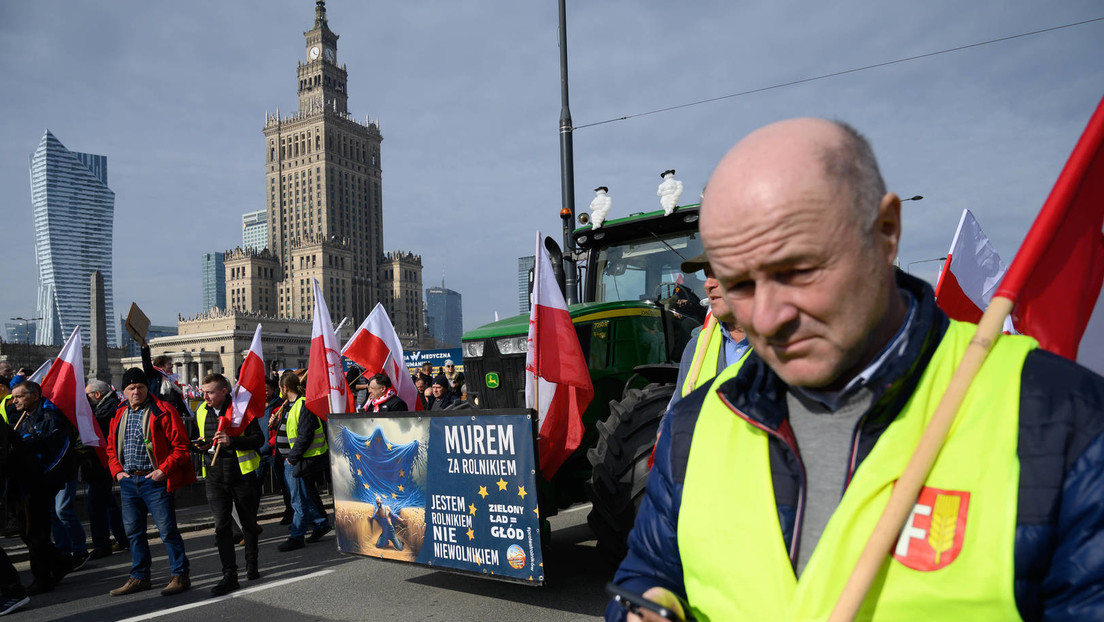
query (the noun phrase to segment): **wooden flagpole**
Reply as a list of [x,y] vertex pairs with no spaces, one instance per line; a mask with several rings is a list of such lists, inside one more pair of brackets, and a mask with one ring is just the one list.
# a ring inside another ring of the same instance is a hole
[[849,622],[856,616],[880,568],[887,560],[887,555],[896,541],[918,497],[920,491],[945,441],[950,428],[970,386],[996,341],[1001,335],[1005,318],[1012,312],[1015,301],[1004,297],[994,297],[983,315],[962,359],[903,473],[894,487],[887,505],[875,527],[851,574],[829,619],[830,622]]

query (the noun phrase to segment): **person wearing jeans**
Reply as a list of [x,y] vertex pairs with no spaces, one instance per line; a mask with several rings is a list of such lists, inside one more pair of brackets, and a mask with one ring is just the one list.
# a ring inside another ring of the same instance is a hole
[[[113,491],[114,480],[106,466],[106,449],[85,446],[81,470],[87,482],[87,513],[92,543],[91,559],[97,559],[111,555],[115,551],[123,550],[128,544],[119,504]],[[105,439],[109,437],[111,422],[119,405],[119,399],[107,383],[98,379],[92,379],[87,383],[85,392]],[[111,539],[112,534],[117,542],[113,547]]]
[[77,570],[83,567],[89,558],[85,533],[80,519],[75,511],[75,501],[77,489],[77,480],[75,477],[64,484],[55,497],[54,509],[51,518],[51,525],[53,538],[62,560],[62,564],[72,570]]
[[119,480],[123,511],[123,521],[131,546],[132,558],[130,577],[150,582],[152,560],[147,537],[148,516],[152,515],[167,552],[171,573],[175,577],[189,574],[189,563],[185,553],[183,539],[177,527],[174,497],[167,489],[165,481],[157,481],[147,476],[134,475]]
[[316,466],[323,465],[328,448],[321,420],[305,407],[298,378],[294,373],[289,372],[280,378],[280,386],[287,400],[282,408],[286,411],[286,416],[282,417],[277,435],[277,447],[285,459],[284,467],[285,483],[288,488],[294,514],[288,540],[277,547],[279,551],[284,552],[304,548],[308,524],[312,529],[311,536],[306,541],[316,542],[331,530],[327,515],[321,504],[312,499],[310,487],[314,486],[313,479]]
[[146,531],[148,514],[152,514],[168,553],[172,578],[161,594],[165,596],[181,593],[190,587],[189,564],[176,521],[174,490],[196,480],[189,453],[189,437],[181,417],[172,406],[149,394],[146,376],[140,368],[131,368],[124,374],[123,383],[126,402],[119,407],[112,421],[107,448],[109,470],[120,486],[123,518],[132,557],[132,566],[128,580],[124,585],[109,592],[113,597],[151,589],[151,558]]

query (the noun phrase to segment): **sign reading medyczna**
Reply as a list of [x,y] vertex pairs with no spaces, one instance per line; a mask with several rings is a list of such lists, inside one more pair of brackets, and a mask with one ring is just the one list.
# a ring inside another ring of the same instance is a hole
[[533,422],[527,414],[481,415],[475,416],[405,416],[374,418],[361,414],[331,415],[329,429],[338,543],[341,552],[405,561],[539,584],[543,582],[539,519],[537,508]]

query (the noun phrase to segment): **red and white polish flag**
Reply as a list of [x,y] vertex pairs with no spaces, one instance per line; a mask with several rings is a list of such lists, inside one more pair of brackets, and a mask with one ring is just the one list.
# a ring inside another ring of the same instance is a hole
[[233,390],[230,417],[230,429],[226,432],[233,436],[239,435],[254,419],[263,416],[266,404],[265,393],[265,370],[261,337],[262,325],[258,323],[248,352],[239,371],[238,380]]
[[[995,291],[1006,271],[1006,266],[970,210],[964,209],[936,286],[935,293],[937,305],[951,318],[977,324],[989,304]],[[1005,318],[1005,333],[1015,332],[1010,318]]]
[[1017,330],[1037,339],[1043,348],[1077,361],[1099,373],[1104,373],[1104,351],[1100,346],[1104,323],[1098,302],[1104,281],[1104,138],[1104,98],[1102,98],[1020,248],[995,294],[1015,302],[1012,318]]
[[92,408],[84,392],[86,385],[83,364],[83,346],[79,325],[74,330],[41,382],[42,395],[54,403],[78,430],[81,442],[85,445],[102,448],[106,445],[99,425],[95,418]]
[[1102,99],[1009,268],[1005,268],[969,210],[964,213],[936,289],[937,304],[952,318],[977,323],[993,296],[998,296],[1015,301],[1014,311],[1005,323],[1005,332],[1017,332],[1037,338],[1041,347],[1073,360],[1100,374],[1104,374],[1104,305],[1099,305],[1104,272],[1104,104]]
[[365,379],[380,372],[387,375],[400,398],[405,402],[410,410],[419,411],[424,410],[416,387],[406,368],[403,348],[392,323],[383,306],[379,302],[358,328],[342,351],[343,355],[363,367]]
[[345,380],[339,345],[328,310],[317,279],[312,278],[312,287],[314,302],[311,345],[306,386],[305,406],[312,412],[324,419],[331,413],[353,412],[354,400],[350,399],[348,384]]
[[592,399],[594,392],[586,362],[565,301],[553,274],[551,260],[538,230],[536,238],[533,293],[527,345],[526,368],[526,407],[537,410],[539,423],[538,444],[541,476],[550,481],[560,466],[580,444],[583,433],[582,415]]

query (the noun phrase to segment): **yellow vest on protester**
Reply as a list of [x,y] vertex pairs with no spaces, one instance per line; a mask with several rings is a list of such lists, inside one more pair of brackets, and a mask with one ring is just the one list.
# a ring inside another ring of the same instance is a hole
[[[286,421],[286,429],[290,447],[294,448],[298,435],[298,426],[300,415],[306,399],[300,397],[290,409]],[[328,444],[323,430],[321,418],[317,418],[317,426],[314,431],[314,435],[310,444],[303,453],[304,458],[314,457],[325,453],[328,449]]]
[[[715,391],[711,391],[701,409],[689,454],[677,532],[688,602],[697,620],[827,620],[894,487],[977,327],[952,321],[909,401],[860,464],[799,579],[795,575],[779,522],[770,469],[768,434],[725,405]],[[1019,620],[1014,594],[1014,546],[1019,482],[1018,417],[1021,372],[1026,355],[1039,344],[1031,338],[1001,336],[971,387],[890,558],[886,560],[858,615],[857,620]],[[713,383],[714,388],[736,375],[742,364],[730,365]]]
[[[235,450],[239,468],[243,475],[250,473],[259,468],[260,462],[260,456],[258,451],[254,450]],[[196,419],[198,427],[200,440],[205,440],[205,422],[208,411],[208,405],[204,402],[198,406],[196,413]],[[203,476],[206,477],[206,463],[204,463],[202,470]]]
[[9,421],[8,410],[9,403],[11,399],[11,395],[9,394],[0,399],[0,415],[3,419],[6,424],[11,425],[11,422]]
[[[681,394],[683,398],[694,390],[712,381],[717,374],[719,363],[725,340],[721,323],[710,313],[698,336],[689,370],[681,388]],[[741,358],[745,357],[750,353],[751,349],[747,348]],[[726,361],[727,365],[731,365],[737,361]]]

